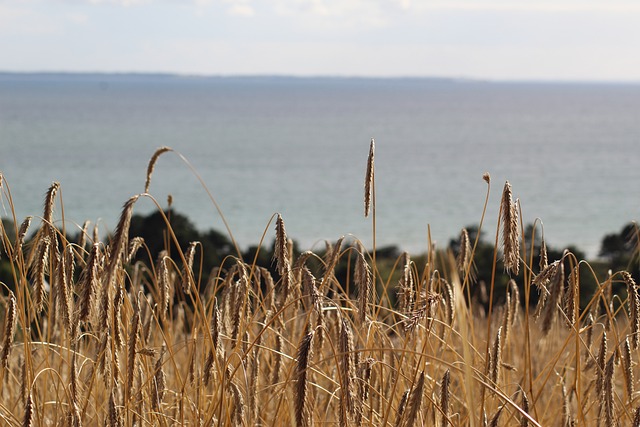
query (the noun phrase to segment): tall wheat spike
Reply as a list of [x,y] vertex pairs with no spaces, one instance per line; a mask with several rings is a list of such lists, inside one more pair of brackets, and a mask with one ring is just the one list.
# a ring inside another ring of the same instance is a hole
[[22,247],[24,243],[24,239],[29,228],[33,217],[31,216],[27,216],[20,226],[14,247],[13,252],[13,261],[17,263],[19,255],[22,253]]
[[306,427],[310,425],[310,415],[307,407],[308,393],[308,389],[309,363],[312,356],[312,343],[314,335],[313,330],[303,337],[297,352],[296,377],[295,394],[295,412],[296,426],[301,427]]
[[519,262],[520,260],[519,249],[518,215],[517,204],[512,201],[512,191],[510,183],[506,180],[503,192],[500,210],[501,212],[503,252],[504,265],[507,272],[512,272],[517,276],[519,272]]
[[422,405],[424,385],[425,381],[425,374],[423,370],[419,376],[417,381],[410,395],[408,405],[407,421],[405,425],[408,427],[414,427],[418,421],[418,414],[420,413],[420,409]]
[[364,213],[365,217],[368,217],[370,212],[373,193],[374,175],[374,168],[375,142],[373,137],[370,142],[370,147],[367,162],[364,189]]
[[450,383],[450,371],[451,370],[447,369],[444,374],[442,379],[441,386],[441,392],[440,403],[442,414],[442,427],[445,427],[450,424],[449,419],[449,413],[450,389],[449,391]]
[[627,288],[631,333],[631,342],[633,349],[637,349],[640,344],[640,295],[636,284],[632,277],[627,271],[622,271],[622,276]]
[[155,168],[155,165],[158,159],[162,154],[173,150],[170,147],[164,146],[157,149],[152,156],[147,167],[146,178],[144,193],[148,193],[150,185],[152,175]]
[[10,290],[5,316],[4,339],[3,337],[2,349],[0,352],[0,363],[5,369],[8,368],[8,362],[12,346],[17,323],[16,300],[14,293]]

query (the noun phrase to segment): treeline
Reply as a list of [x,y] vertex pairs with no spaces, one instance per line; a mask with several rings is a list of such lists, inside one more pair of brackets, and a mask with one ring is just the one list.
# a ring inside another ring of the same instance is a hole
[[[439,249],[431,255],[439,271],[451,273],[450,255],[458,259],[465,243],[474,250],[471,273],[469,279],[471,293],[488,305],[487,288],[494,282],[494,302],[500,303],[504,298],[509,281],[513,279],[522,290],[525,274],[538,274],[542,252],[546,253],[546,264],[562,259],[567,273],[576,269],[580,275],[582,301],[585,305],[598,287],[597,278],[606,278],[609,272],[630,271],[636,282],[640,282],[640,249],[638,224],[629,222],[617,233],[608,234],[602,239],[598,259],[583,263],[575,262],[585,260],[585,253],[576,247],[560,248],[546,244],[538,231],[531,225],[526,227],[524,234],[526,265],[531,265],[532,271],[521,270],[517,276],[500,268],[500,263],[494,263],[494,257],[500,260],[502,255],[496,249],[494,243],[478,232],[476,225],[467,227],[461,236],[451,239],[447,247]],[[151,270],[156,266],[160,258],[167,256],[177,259],[180,253],[185,254],[190,246],[195,246],[193,273],[202,291],[209,279],[218,275],[221,269],[230,268],[239,256],[248,264],[268,270],[276,281],[280,280],[274,260],[274,241],[262,247],[254,245],[238,252],[233,243],[227,235],[213,229],[202,231],[198,230],[186,215],[171,210],[163,212],[157,211],[147,215],[136,214],[132,216],[128,237],[134,241],[131,265],[139,261]],[[376,259],[378,287],[394,288],[402,276],[403,253],[398,245],[376,248]],[[349,284],[354,282],[353,269],[359,249],[356,241],[339,241],[341,254],[335,269],[336,279],[345,284],[349,292]],[[325,248],[317,249],[308,263],[319,276],[323,267],[322,260],[327,258],[336,247],[336,242],[326,242]],[[15,289],[14,277],[8,260],[0,247],[0,281],[10,289]],[[67,237],[69,242],[76,242],[88,251],[89,236],[84,231]],[[16,242],[15,225],[9,220],[3,220],[4,229],[8,236],[3,241]],[[428,261],[428,254],[411,255],[413,264],[419,271]],[[298,258],[302,252],[297,243],[291,241],[291,253],[293,258]],[[619,283],[614,288],[614,292],[626,293],[625,284]],[[530,304],[536,304],[538,296],[534,291],[530,297]],[[25,247],[29,247],[30,240],[26,238]],[[562,256],[570,252],[572,257]]]

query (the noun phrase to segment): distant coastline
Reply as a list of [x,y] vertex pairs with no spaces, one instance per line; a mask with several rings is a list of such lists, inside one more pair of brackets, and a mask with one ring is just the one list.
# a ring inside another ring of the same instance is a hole
[[594,80],[590,81],[558,80],[497,80],[468,77],[407,76],[371,76],[310,75],[306,76],[277,74],[233,75],[226,75],[186,74],[166,72],[114,72],[56,71],[0,71],[0,81],[24,80],[83,81],[117,80],[124,81],[179,81],[192,80],[200,82],[207,81],[258,82],[314,82],[338,82],[342,81],[352,83],[360,81],[365,82],[384,82],[436,84],[455,84],[552,85],[589,86],[639,86],[640,82],[628,82],[602,81]]

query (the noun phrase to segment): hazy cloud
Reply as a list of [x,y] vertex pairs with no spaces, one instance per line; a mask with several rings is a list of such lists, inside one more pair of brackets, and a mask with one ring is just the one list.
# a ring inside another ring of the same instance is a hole
[[227,5],[227,12],[231,15],[236,16],[240,16],[249,17],[255,15],[255,11],[248,0],[226,0],[224,1]]

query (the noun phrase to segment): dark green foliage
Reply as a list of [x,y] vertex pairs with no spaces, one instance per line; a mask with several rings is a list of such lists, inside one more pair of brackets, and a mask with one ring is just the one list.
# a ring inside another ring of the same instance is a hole
[[224,234],[212,229],[201,233],[186,216],[172,210],[163,212],[170,224],[165,220],[161,212],[157,211],[146,216],[136,214],[132,216],[129,232],[129,238],[142,237],[150,254],[143,250],[138,251],[136,258],[148,264],[155,261],[162,250],[167,250],[174,259],[178,259],[176,246],[168,230],[168,224],[176,237],[181,251],[184,252],[188,247],[190,242],[199,241],[202,246],[202,251],[198,250],[194,267],[197,273],[201,253],[203,258],[202,263],[202,269],[205,274],[222,264],[223,259],[233,251],[232,243]]
[[614,270],[625,269],[630,271],[634,269],[634,262],[636,272],[638,267],[638,259],[640,247],[639,240],[640,236],[637,223],[628,223],[623,227],[619,233],[607,234],[602,241],[599,255],[608,261],[612,266]]

